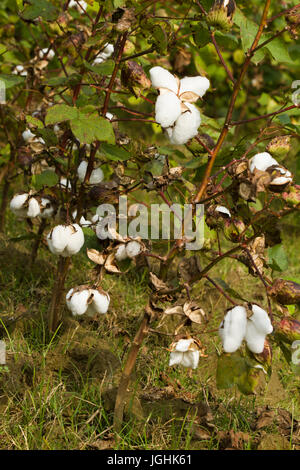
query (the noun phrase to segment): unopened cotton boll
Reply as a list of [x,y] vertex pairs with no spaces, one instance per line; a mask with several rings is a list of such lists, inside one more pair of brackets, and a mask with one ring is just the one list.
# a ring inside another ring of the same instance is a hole
[[50,251],[54,254],[59,255],[65,257],[71,256],[79,252],[84,243],[84,236],[83,232],[81,228],[78,224],[66,225],[68,226],[60,225],[56,226],[47,236],[47,241]]
[[140,254],[141,250],[141,246],[138,242],[134,241],[130,241],[132,242],[127,243],[126,248],[126,253],[129,258],[133,258]]
[[174,93],[177,94],[178,92],[179,86],[178,82],[174,76],[167,70],[159,66],[154,66],[156,67],[151,68],[149,72],[151,81],[154,88],[166,88],[170,90]]
[[160,124],[163,127],[169,127],[174,124],[174,122],[178,119],[181,114],[181,102],[175,94],[171,92],[167,92],[158,96],[155,107],[155,118],[156,122]]
[[193,339],[182,339],[173,345],[173,349],[170,354],[169,366],[177,365],[181,365],[184,367],[189,367],[195,369],[198,365],[200,355],[200,351],[195,347]]
[[118,261],[122,261],[128,258],[128,256],[126,250],[126,246],[127,245],[123,244],[119,246],[116,251],[115,257],[117,260]]
[[265,171],[270,167],[274,165],[279,165],[277,161],[267,152],[264,152],[257,154],[253,157],[250,160],[250,171],[253,173],[255,169],[262,171]]
[[209,80],[205,77],[199,76],[195,76],[197,77],[186,77],[180,80],[180,89],[179,94],[181,95],[182,94],[190,91],[196,94],[200,97],[203,97],[206,92],[210,86],[210,84]]
[[199,110],[193,104],[185,103],[189,110],[180,115],[176,122],[171,135],[170,140],[171,144],[179,145],[183,144],[197,135],[199,127],[201,123],[201,118]]
[[232,353],[239,349],[245,336],[247,323],[247,313],[245,308],[241,306],[237,306],[227,312],[219,328],[219,334],[222,340],[223,344],[224,351],[228,353]]
[[47,48],[45,48],[39,51],[39,58],[42,59],[52,60],[54,58],[55,54],[54,50]]

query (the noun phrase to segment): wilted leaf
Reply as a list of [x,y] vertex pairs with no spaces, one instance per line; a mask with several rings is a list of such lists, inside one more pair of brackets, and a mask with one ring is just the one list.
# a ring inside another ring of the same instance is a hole
[[115,273],[120,274],[122,273],[115,264],[114,261],[115,260],[114,253],[113,253],[109,255],[106,260],[104,266],[106,270],[107,271],[111,273]]
[[105,262],[106,257],[101,253],[98,250],[94,249],[91,248],[90,250],[88,247],[87,251],[87,255],[90,260],[99,265],[103,265]]

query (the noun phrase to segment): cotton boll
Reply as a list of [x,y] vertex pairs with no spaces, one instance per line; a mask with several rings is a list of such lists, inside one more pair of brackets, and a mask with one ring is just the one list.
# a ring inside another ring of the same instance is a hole
[[114,50],[114,48],[113,44],[111,44],[107,43],[105,46],[104,50],[101,52],[104,54],[108,57],[109,57],[113,54]]
[[26,217],[27,212],[27,208],[23,207],[27,201],[28,199],[28,193],[23,193],[25,194],[15,195],[10,202],[10,207],[11,211],[15,213],[17,215],[22,217]]
[[124,244],[118,247],[116,252],[115,257],[117,260],[118,261],[122,261],[128,258],[128,256],[126,250],[126,245]]
[[255,169],[262,171],[266,171],[269,167],[274,165],[278,165],[278,162],[267,152],[264,152],[257,154],[253,157],[250,160],[250,171],[253,173]]
[[87,226],[91,225],[91,221],[87,220],[82,216],[81,215],[80,221],[81,222],[79,222],[81,226],[87,227]]
[[195,106],[188,103],[186,104],[189,109],[189,111],[184,112],[176,121],[170,141],[173,144],[177,145],[181,145],[185,143],[192,138],[197,135],[199,127],[201,123],[201,118],[199,110]]
[[252,315],[248,321],[252,322],[255,326],[258,331],[265,335],[268,334],[272,333],[273,329],[273,327],[270,319],[267,313],[267,312],[257,305],[254,304],[251,306],[253,314]]
[[23,140],[24,138],[25,142],[27,142],[32,139],[36,137],[36,135],[31,132],[30,129],[26,129],[22,134]]
[[170,354],[169,365],[170,367],[174,365],[178,365],[181,364],[183,357],[183,353],[181,352],[172,351]]
[[188,351],[184,353],[183,352],[183,357],[181,363],[182,366],[184,367],[188,367],[194,369],[196,369],[198,365],[199,361],[200,353],[199,349],[194,351]]
[[163,127],[168,127],[174,124],[174,122],[178,119],[181,114],[181,103],[178,97],[174,93],[170,92],[167,92],[157,97],[155,108],[155,120]]
[[66,297],[67,306],[74,316],[82,315],[87,312],[88,304],[88,300],[90,296],[90,290],[88,289],[72,294],[73,289],[71,289],[68,293]]
[[239,349],[241,345],[245,335],[247,323],[247,313],[245,308],[241,306],[237,306],[232,309],[228,311],[224,318],[223,322],[221,324],[219,330],[219,334],[222,340],[224,350],[228,353],[232,353]]
[[190,91],[196,94],[200,97],[203,97],[206,92],[210,86],[210,84],[209,80],[205,77],[198,76],[196,77],[186,77],[180,80],[180,89],[179,93],[180,95],[186,92]]
[[180,339],[177,343],[175,347],[175,351],[181,352],[185,352],[189,350],[190,345],[193,343],[193,339]]
[[27,215],[29,218],[33,218],[38,216],[40,213],[40,207],[38,201],[34,198],[30,198],[28,205]]
[[96,313],[102,314],[106,314],[109,306],[110,300],[110,299],[109,295],[105,293],[101,293],[97,290],[93,290],[93,303]]
[[83,232],[81,228],[78,224],[74,224],[67,226],[66,229],[68,233],[68,238],[66,248],[64,252],[63,251],[62,256],[70,256],[75,254],[79,252],[82,247],[84,243],[84,236]]
[[130,241],[126,246],[126,253],[129,258],[133,258],[137,256],[141,251],[141,246],[138,242],[134,241]]
[[217,206],[215,210],[218,212],[222,213],[223,214],[228,215],[229,218],[231,218],[231,214],[229,210],[224,206]]
[[251,351],[256,354],[259,354],[263,352],[264,348],[265,339],[265,335],[258,331],[254,324],[254,323],[249,320],[248,319],[245,337],[246,342],[249,349]]
[[105,116],[107,119],[112,120],[114,116],[112,113],[108,112],[107,112]]
[[85,161],[82,161],[78,167],[77,170],[77,174],[80,181],[81,182],[83,182],[85,177],[88,165],[89,164]]
[[55,54],[54,50],[47,48],[43,48],[45,49],[40,50],[38,56],[39,54],[39,58],[42,59],[52,60],[54,58]]
[[179,86],[177,81],[175,77],[167,70],[159,66],[154,66],[156,67],[151,68],[149,72],[151,81],[154,88],[166,88],[170,90],[174,93],[177,94]]
[[89,183],[95,185],[93,184],[98,184],[103,181],[104,177],[104,174],[102,169],[101,168],[97,168],[93,170],[90,177]]
[[61,179],[60,177],[60,184],[63,188],[64,187],[68,189],[71,189],[72,187],[70,180],[65,179],[67,178],[62,177]]
[[54,227],[52,231],[47,235],[47,240],[48,246],[51,252],[54,254],[62,255],[67,245],[69,238],[69,234],[65,226],[61,225],[57,225],[59,226]]

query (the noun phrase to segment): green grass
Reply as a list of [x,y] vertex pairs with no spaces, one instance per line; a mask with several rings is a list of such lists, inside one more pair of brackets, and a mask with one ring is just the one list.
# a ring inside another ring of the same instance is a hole
[[[7,368],[0,369],[0,449],[7,449],[173,449],[219,449],[225,446],[224,436],[230,433],[244,433],[240,446],[245,450],[256,449],[262,434],[255,429],[258,407],[269,405],[272,409],[283,408],[290,412],[295,423],[299,418],[299,377],[295,377],[276,349],[274,356],[273,378],[264,391],[254,396],[241,396],[235,389],[217,390],[215,381],[216,351],[221,349],[217,332],[201,335],[204,326],[192,325],[192,333],[200,336],[208,357],[201,359],[198,368],[191,377],[186,369],[168,367],[168,347],[171,341],[170,336],[154,334],[148,336],[139,354],[133,383],[134,397],[125,414],[124,426],[117,441],[112,430],[114,398],[121,372],[121,365],[137,327],[147,301],[148,285],[145,271],[132,270],[124,276],[107,276],[102,285],[111,295],[111,305],[108,314],[96,320],[83,319],[79,321],[72,318],[64,305],[64,323],[53,338],[48,335],[46,315],[55,279],[55,259],[43,246],[33,267],[29,267],[30,241],[11,243],[8,238],[22,234],[26,226],[19,223],[16,230],[14,218],[9,217],[6,236],[0,239],[1,263],[3,267],[0,276],[1,290],[0,297],[1,319],[26,311],[25,317],[7,330],[1,330],[7,346]],[[211,275],[222,279],[248,299],[265,304],[264,293],[259,279],[248,276],[245,267],[223,260]],[[192,297],[197,298],[210,317],[209,330],[217,328],[228,303],[209,283],[203,282],[193,288]],[[72,258],[73,265],[66,283],[66,289],[87,281],[92,264],[83,254]],[[299,276],[299,254],[297,248],[297,233],[290,231],[283,239],[290,262],[288,276]],[[211,423],[200,417],[197,407],[199,403],[209,404],[212,419]],[[162,322],[161,331],[171,332],[175,324],[174,317]],[[292,434],[285,437],[292,450],[296,445]],[[276,425],[265,431],[280,436]],[[162,399],[161,393],[170,393]]]

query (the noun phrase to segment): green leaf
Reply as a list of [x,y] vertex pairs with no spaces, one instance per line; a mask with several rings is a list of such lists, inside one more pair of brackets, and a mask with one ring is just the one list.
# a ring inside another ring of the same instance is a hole
[[58,183],[59,179],[58,175],[53,171],[49,170],[46,170],[40,174],[34,175],[32,177],[32,183],[34,187],[38,190],[45,186],[50,187],[54,186]]
[[278,38],[276,38],[266,45],[266,47],[270,52],[274,59],[279,62],[293,63],[293,62],[290,56],[286,45],[282,38],[276,37]]
[[273,270],[280,271],[280,272],[284,271],[288,268],[289,262],[288,264],[288,259],[283,247],[280,243],[268,249],[268,266],[270,266]]
[[48,125],[54,124],[60,122],[72,119],[76,119],[78,115],[78,111],[77,108],[73,107],[63,104],[59,104],[53,106],[48,109],[45,120],[45,124]]
[[0,74],[0,81],[4,82],[5,88],[8,89],[19,84],[24,83],[25,79],[24,77],[18,76],[16,75]]
[[109,160],[118,161],[123,161],[127,160],[131,158],[131,154],[127,151],[124,149],[115,145],[105,143],[101,145],[101,150]]
[[87,67],[92,71],[95,72],[100,75],[111,75],[114,69],[115,65],[114,61],[112,60],[106,60],[106,61],[100,64],[95,65]]
[[224,353],[218,357],[217,370],[216,376],[217,386],[220,389],[226,389],[230,388],[237,383],[239,378],[243,373],[247,372],[247,367],[246,362],[239,352],[231,354]]
[[30,0],[31,5],[26,8],[22,13],[23,18],[28,20],[32,20],[40,16],[46,20],[53,21],[57,19],[59,11],[52,3],[46,0]]
[[247,300],[243,298],[240,294],[233,289],[223,280],[219,278],[216,278],[215,281],[232,297],[242,301],[247,301]]
[[47,146],[56,146],[58,142],[57,136],[56,136],[55,132],[51,129],[39,129],[36,131],[37,135],[38,135],[43,138]]
[[88,248],[99,249],[99,240],[96,235],[94,231],[90,228],[88,227],[84,227],[82,228],[84,235],[84,237],[85,241],[83,247],[81,248],[81,252],[86,254],[86,249]]
[[103,117],[99,117],[98,114],[84,114],[79,112],[77,119],[72,119],[70,122],[71,129],[76,138],[83,144],[90,144],[96,140],[109,143],[111,144],[115,144],[115,137],[113,127],[111,123]]
[[26,117],[26,122],[30,123],[31,124],[39,129],[42,129],[44,127],[43,122],[36,118],[30,115],[29,115],[27,116]]
[[197,26],[193,35],[194,40],[196,45],[200,48],[204,47],[205,46],[211,41],[210,34],[207,28],[208,27],[203,26],[199,21],[199,25],[198,23]]

